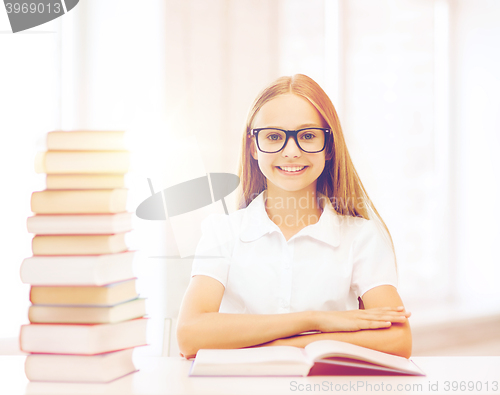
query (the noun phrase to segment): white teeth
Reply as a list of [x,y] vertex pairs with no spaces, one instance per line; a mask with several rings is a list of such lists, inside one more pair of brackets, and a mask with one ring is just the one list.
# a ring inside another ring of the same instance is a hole
[[300,166],[302,167],[279,167],[281,170],[289,172],[295,172],[300,171],[306,167],[304,166]]

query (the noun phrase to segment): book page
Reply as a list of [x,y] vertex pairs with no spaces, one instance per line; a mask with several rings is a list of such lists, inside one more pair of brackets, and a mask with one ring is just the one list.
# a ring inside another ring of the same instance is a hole
[[241,349],[205,349],[199,350],[195,359],[197,363],[210,364],[247,364],[271,362],[309,364],[301,348],[285,346],[275,346],[273,347],[264,347]]
[[312,361],[318,361],[323,358],[334,357],[341,357],[352,358],[373,363],[379,365],[410,372],[421,373],[411,361],[405,358],[381,352],[358,346],[349,343],[331,340],[323,340],[314,342],[305,347],[308,358]]
[[331,359],[327,358],[322,359],[318,362],[325,364],[340,366],[354,367],[355,368],[370,369],[378,371],[397,372],[401,372],[401,370],[382,366],[377,364],[372,363],[349,358],[339,357],[332,357]]

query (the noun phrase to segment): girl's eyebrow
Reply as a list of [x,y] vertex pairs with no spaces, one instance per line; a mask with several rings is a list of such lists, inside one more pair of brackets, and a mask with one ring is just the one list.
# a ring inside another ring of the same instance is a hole
[[[303,124],[297,127],[297,131],[299,129],[310,127],[315,127],[322,128],[322,126],[315,123],[306,123],[308,124]],[[266,126],[263,128],[271,128],[284,129],[283,127],[277,126]]]

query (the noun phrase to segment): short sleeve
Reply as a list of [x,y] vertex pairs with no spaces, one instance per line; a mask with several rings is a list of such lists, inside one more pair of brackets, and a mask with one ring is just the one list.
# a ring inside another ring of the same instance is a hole
[[355,293],[356,297],[361,297],[364,293],[373,288],[382,285],[392,285],[397,288],[397,275],[395,257],[390,241],[384,234],[381,226],[378,225],[375,220],[363,220],[364,223],[354,241],[353,262],[353,270],[352,274],[351,287]]
[[226,287],[230,263],[232,247],[234,243],[234,235],[227,216],[223,215],[211,215],[204,220],[201,225],[202,236],[197,246],[191,272],[191,276],[200,275],[205,275],[213,278],[221,282],[224,287]]

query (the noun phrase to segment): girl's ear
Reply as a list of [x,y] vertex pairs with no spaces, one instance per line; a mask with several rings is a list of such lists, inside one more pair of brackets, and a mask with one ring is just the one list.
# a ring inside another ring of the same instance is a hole
[[258,160],[258,158],[256,146],[255,144],[256,144],[254,139],[253,138],[250,144],[250,152],[253,158],[253,159]]
[[329,144],[327,144],[327,148],[325,151],[325,161],[328,161],[334,158],[335,154],[335,148]]

